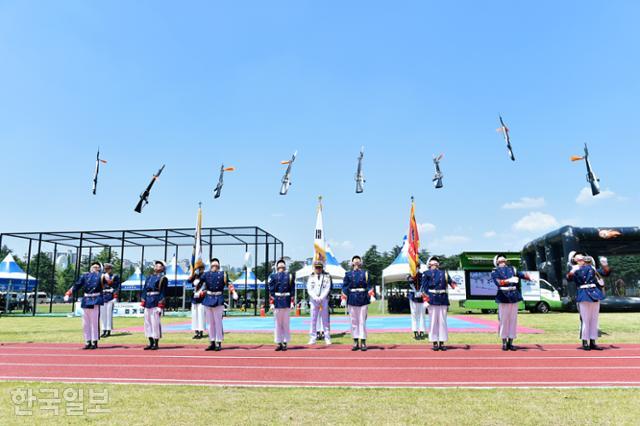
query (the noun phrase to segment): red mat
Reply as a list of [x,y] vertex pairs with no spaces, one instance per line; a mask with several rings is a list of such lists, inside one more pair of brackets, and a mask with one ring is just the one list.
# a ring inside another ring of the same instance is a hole
[[293,346],[286,352],[274,352],[272,345],[241,346],[229,344],[220,352],[205,352],[203,346],[162,345],[159,351],[143,351],[141,346],[102,342],[100,349],[86,352],[79,345],[34,343],[30,344],[0,343],[0,380],[113,383],[261,386],[437,387],[640,387],[640,345],[603,345],[607,350],[587,352],[577,349],[577,345],[524,345],[518,352],[502,352],[497,345],[453,346],[446,352],[434,352],[426,345],[373,345],[368,352],[351,352],[348,346]]

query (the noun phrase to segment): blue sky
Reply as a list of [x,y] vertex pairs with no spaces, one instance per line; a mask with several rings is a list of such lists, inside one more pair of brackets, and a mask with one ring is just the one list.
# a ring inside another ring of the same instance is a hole
[[[640,144],[638,26],[640,4],[632,1],[443,2],[307,1],[160,2],[8,1],[0,2],[0,170],[5,181],[0,219],[1,231],[108,229],[194,226],[197,201],[203,201],[205,226],[259,225],[284,240],[289,255],[300,259],[311,255],[317,195],[324,195],[325,230],[339,260],[377,244],[385,250],[400,242],[407,229],[410,195],[415,195],[424,248],[446,254],[479,249],[519,249],[527,241],[561,225],[600,226],[636,226],[639,203],[635,173]],[[583,143],[588,141],[604,192],[596,199],[578,196],[586,185],[584,165],[569,162],[571,154],[580,154]],[[163,162],[167,166],[142,215],[133,212],[137,196]],[[298,149],[289,196],[279,197],[280,163]],[[354,194],[355,160],[361,145],[365,146],[366,193]],[[495,131],[499,112],[510,127],[517,163],[508,160],[501,135]],[[444,151],[445,189],[432,189],[432,155]],[[110,163],[103,167],[97,197],[90,192],[96,146]],[[214,201],[212,195],[221,161],[238,169],[227,176],[222,198]]]

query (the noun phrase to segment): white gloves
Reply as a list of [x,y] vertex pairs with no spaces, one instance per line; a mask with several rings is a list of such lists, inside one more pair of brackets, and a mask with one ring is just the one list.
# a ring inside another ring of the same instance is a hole
[[512,277],[507,280],[509,283],[516,284],[519,282],[519,278],[517,276],[513,276],[515,277]]
[[290,304],[290,308],[293,309],[294,309],[295,305],[293,302]]
[[371,296],[370,299],[370,303],[374,303],[376,300],[375,296]]
[[236,301],[240,298],[239,297],[237,293],[237,292],[234,291],[232,294],[232,295],[233,300],[237,300]]
[[599,258],[600,264],[603,266],[608,266],[608,259],[605,257],[603,256]]
[[345,306],[346,308],[347,303],[346,299],[341,299],[340,306],[344,308]]
[[572,273],[574,273],[580,269],[580,266],[576,265],[574,265],[571,270]]
[[65,295],[63,299],[65,303],[68,302],[69,302],[70,298],[68,295]]
[[272,312],[275,308],[275,305],[274,304],[270,304],[270,309]]

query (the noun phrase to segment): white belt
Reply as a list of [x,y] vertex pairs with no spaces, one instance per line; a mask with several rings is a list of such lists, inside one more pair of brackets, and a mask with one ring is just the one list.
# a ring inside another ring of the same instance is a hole
[[156,291],[150,291],[152,292],[147,292],[146,295],[150,296],[159,295],[160,293]]
[[587,285],[582,285],[579,287],[580,289],[595,288],[596,286],[596,284],[585,284]]
[[84,293],[84,297],[96,297],[101,295],[103,293]]
[[103,292],[113,293],[115,290],[112,288],[107,288],[109,289],[104,289]]
[[210,291],[206,291],[207,295],[214,296],[218,296],[223,294],[224,293],[220,291],[216,292]]
[[350,289],[350,292],[364,292],[367,290],[364,288],[357,288],[353,289]]
[[512,291],[517,289],[518,288],[514,286],[511,286],[507,287],[500,287],[500,290],[505,291]]
[[428,292],[435,294],[443,294],[447,292],[446,290],[428,290]]
[[277,297],[290,296],[290,293],[289,292],[285,293],[277,293],[277,292],[273,294]]

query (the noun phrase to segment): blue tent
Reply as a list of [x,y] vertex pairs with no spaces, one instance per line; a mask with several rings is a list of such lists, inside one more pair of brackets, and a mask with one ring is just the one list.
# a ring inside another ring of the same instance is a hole
[[[245,282],[246,272],[243,272],[241,276],[232,281],[234,286],[237,290],[245,291]],[[246,280],[246,287],[247,291],[255,289],[256,277],[255,273],[251,270]],[[265,284],[263,281],[257,280],[258,285],[258,289],[262,290],[265,289]]]
[[37,279],[27,275],[24,271],[15,261],[12,255],[8,254],[0,265],[0,291],[8,291],[25,292],[25,284],[27,287],[27,291],[34,291]]
[[137,266],[133,275],[129,276],[127,280],[121,284],[121,290],[128,291],[140,291],[145,280],[145,276],[141,272],[140,268]]

